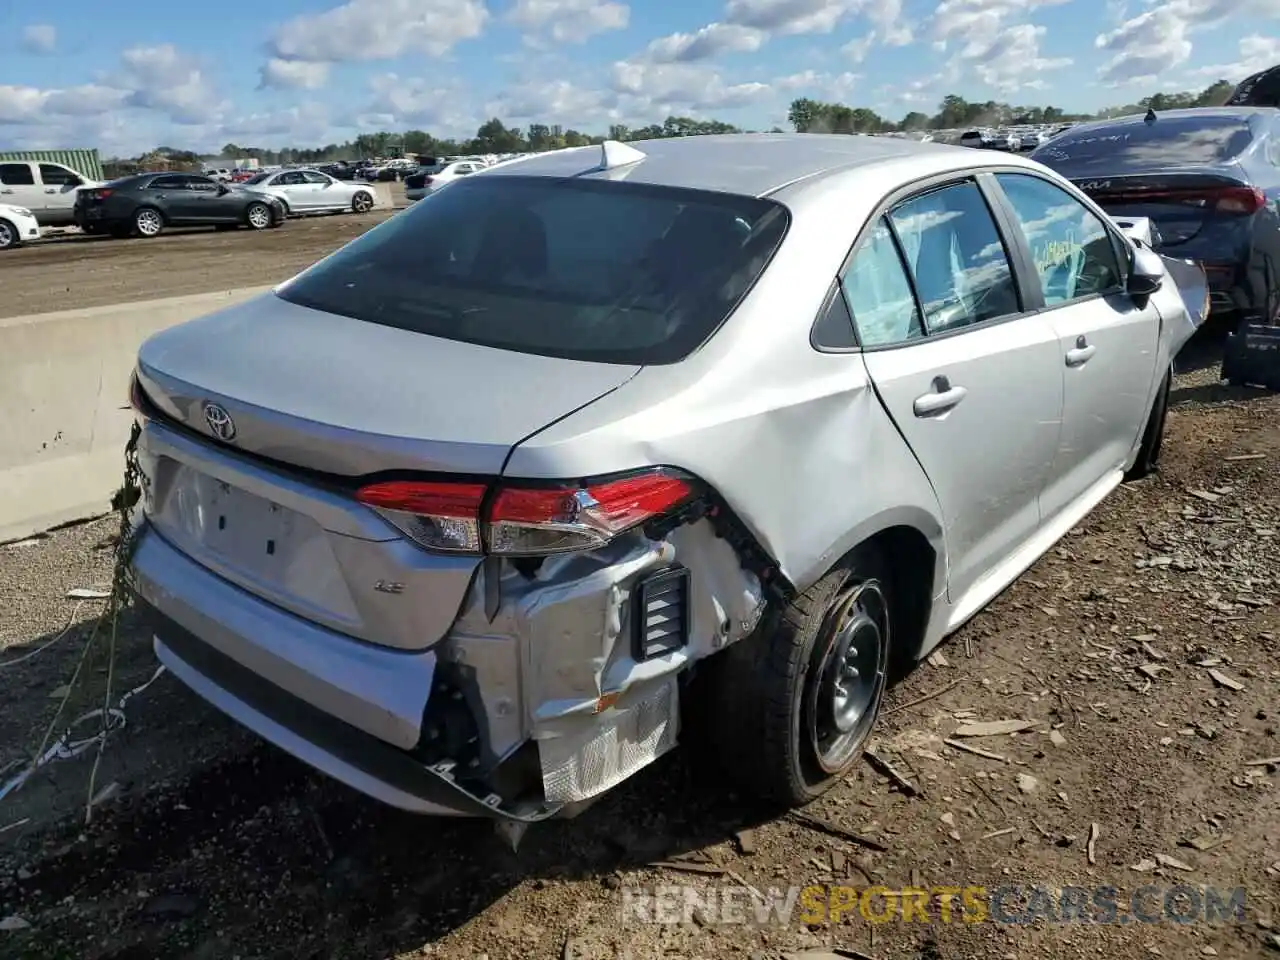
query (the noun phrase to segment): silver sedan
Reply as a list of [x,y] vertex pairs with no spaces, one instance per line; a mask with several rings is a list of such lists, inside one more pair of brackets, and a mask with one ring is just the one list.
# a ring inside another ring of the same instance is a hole
[[287,213],[294,215],[348,211],[358,213],[368,212],[375,204],[374,189],[370,184],[344,182],[319,171],[306,169],[260,173],[243,185],[272,195],[285,204]]
[[366,794],[411,811],[491,817],[514,827],[575,812],[673,747],[684,732],[748,791],[793,806],[812,800],[849,772],[878,716],[891,666],[918,660],[966,622],[1116,488],[1157,468],[1174,354],[1205,317],[1205,274],[1132,238],[1064,178],[1023,157],[890,138],[808,135],[700,136],[558,151],[474,174],[379,226],[267,295],[159,334],[141,347],[134,384],[142,494],[132,582],[154,614],[155,652],[184,683],[263,737]]

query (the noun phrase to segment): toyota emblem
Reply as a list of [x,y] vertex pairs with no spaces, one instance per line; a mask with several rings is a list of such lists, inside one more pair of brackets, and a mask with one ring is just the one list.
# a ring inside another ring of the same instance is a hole
[[203,407],[204,416],[210,431],[214,437],[224,442],[231,442],[236,437],[236,427],[233,420],[225,408],[215,402],[206,402]]

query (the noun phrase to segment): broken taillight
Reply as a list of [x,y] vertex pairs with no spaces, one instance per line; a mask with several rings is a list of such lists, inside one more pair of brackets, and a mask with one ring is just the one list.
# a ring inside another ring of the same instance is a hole
[[665,514],[690,500],[697,491],[693,480],[667,469],[656,469],[587,484],[547,483],[497,484],[491,492],[488,483],[392,480],[361,487],[355,499],[372,507],[409,537],[428,549],[470,553],[486,552],[512,556],[539,556],[599,547],[623,532]]
[[141,386],[136,370],[131,374],[129,384],[129,400],[130,406],[136,414],[144,417],[149,416],[150,402]]

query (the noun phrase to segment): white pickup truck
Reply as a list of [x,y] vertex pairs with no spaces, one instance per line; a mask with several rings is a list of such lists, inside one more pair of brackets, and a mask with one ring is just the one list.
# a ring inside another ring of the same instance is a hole
[[42,227],[75,225],[74,209],[77,190],[82,188],[99,186],[100,184],[61,164],[49,162],[3,161],[0,165],[0,203],[29,209]]

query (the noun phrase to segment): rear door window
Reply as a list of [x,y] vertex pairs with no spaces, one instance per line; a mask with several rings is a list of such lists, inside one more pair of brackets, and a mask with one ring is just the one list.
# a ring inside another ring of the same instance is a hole
[[52,164],[40,164],[39,169],[42,182],[46,185],[69,186],[79,186],[84,182],[79,176],[67,168]]
[[500,176],[455,183],[426,203],[391,218],[290,282],[278,293],[284,299],[320,310],[428,334],[529,353],[624,364],[677,363],[712,335],[759,276],[787,231],[786,208],[766,199],[611,181]]
[[149,185],[150,189],[157,190],[183,190],[187,189],[187,178],[180,175],[169,175],[154,178]]
[[26,163],[9,163],[0,165],[0,183],[9,186],[19,186],[34,185],[35,181],[31,166]]
[[890,212],[889,218],[905,254],[925,316],[925,327],[929,334],[941,333],[1020,313],[1021,305],[1012,269],[994,219],[977,184],[971,181],[944,187],[904,201]]
[[865,347],[887,346],[919,338],[925,334],[917,302],[893,236],[887,222],[882,218],[873,226],[860,245],[842,279],[842,286],[857,329],[859,341]]

